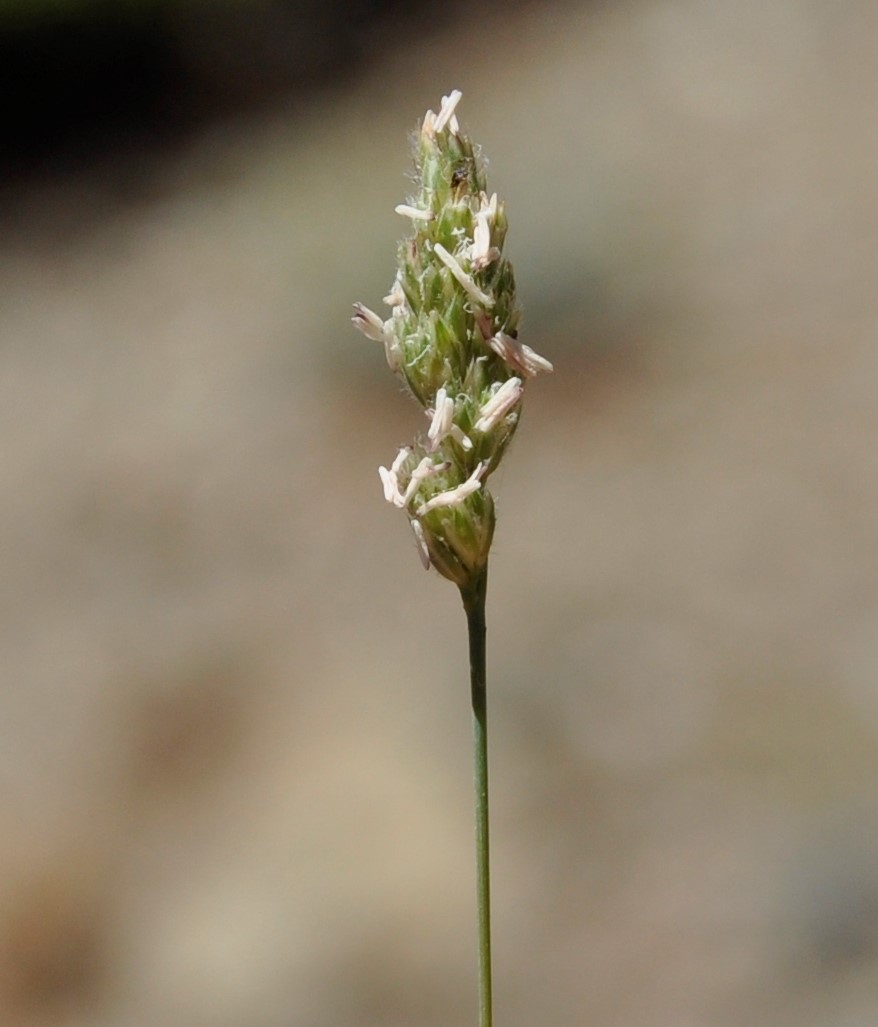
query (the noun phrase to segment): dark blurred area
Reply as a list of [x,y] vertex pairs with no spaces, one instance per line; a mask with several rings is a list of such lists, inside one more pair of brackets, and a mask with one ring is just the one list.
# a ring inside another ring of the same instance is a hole
[[382,27],[392,19],[399,39],[420,19],[417,7],[394,0],[361,0],[344,4],[307,0],[74,0],[66,3],[49,0],[6,0],[0,11],[0,87],[9,101],[3,140],[3,178],[74,171],[122,156],[144,156],[156,147],[173,144],[210,120],[255,112],[296,93],[301,104],[313,91],[349,82],[375,58]]
[[436,1027],[475,1022],[475,924],[464,616],[452,587],[421,570],[404,521],[383,502],[376,468],[422,425],[375,347],[349,328],[351,302],[381,306],[404,225],[393,211],[410,187],[406,133],[452,88],[462,88],[461,122],[484,147],[491,184],[508,203],[509,247],[526,312],[522,337],[557,368],[529,386],[523,427],[496,483],[499,514],[488,607],[497,1023],[653,1027],[872,1027],[878,1017],[878,544],[878,360],[877,7],[865,0],[530,2],[501,5],[162,0],[0,2],[0,88],[6,101],[0,170],[0,1019],[1,1027]]

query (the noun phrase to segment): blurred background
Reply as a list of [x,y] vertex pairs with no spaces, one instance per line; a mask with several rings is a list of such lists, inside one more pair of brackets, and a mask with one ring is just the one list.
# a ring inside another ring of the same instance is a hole
[[0,167],[0,552],[0,1022],[6,1027],[444,1027],[476,1022],[474,887],[465,621],[453,586],[421,570],[405,521],[384,504],[376,471],[423,422],[372,345],[348,325],[354,299],[379,309],[406,225],[392,211],[410,190],[407,134],[450,88],[462,88],[461,120],[488,155],[490,182],[507,201],[528,343],[555,362],[556,374],[531,383],[523,431],[494,483],[500,510],[488,607],[497,1024],[640,1027],[872,1027],[878,1020],[878,446],[878,125],[878,6],[863,0],[457,2],[270,0],[4,0],[0,6],[0,82],[5,100]]

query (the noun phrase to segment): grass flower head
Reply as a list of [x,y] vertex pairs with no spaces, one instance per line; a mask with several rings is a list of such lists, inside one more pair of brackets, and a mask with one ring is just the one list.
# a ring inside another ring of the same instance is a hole
[[362,304],[356,304],[353,323],[369,338],[383,343],[389,367],[402,378],[430,420],[427,430],[401,452],[390,468],[379,469],[386,500],[405,511],[411,522],[423,562],[464,588],[485,569],[495,524],[494,502],[485,484],[504,454],[518,424],[525,380],[553,368],[550,362],[517,340],[521,316],[512,266],[502,253],[508,225],[503,202],[488,192],[484,166],[477,149],[460,127],[456,112],[462,95],[456,90],[443,98],[438,114],[428,110],[415,137],[416,192],[394,209],[411,224],[411,234],[399,244],[397,273],[385,301],[392,309],[387,321]]

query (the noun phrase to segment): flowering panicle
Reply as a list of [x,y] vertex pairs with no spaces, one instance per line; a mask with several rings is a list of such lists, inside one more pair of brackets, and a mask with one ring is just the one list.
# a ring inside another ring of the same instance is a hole
[[416,194],[394,209],[411,223],[412,235],[399,244],[397,277],[384,301],[392,310],[387,320],[358,302],[352,323],[369,338],[383,343],[388,366],[403,378],[429,420],[425,433],[400,451],[390,467],[378,468],[387,502],[407,511],[425,568],[431,565],[463,589],[485,568],[495,523],[494,503],[485,483],[498,464],[518,424],[525,379],[553,370],[550,362],[517,340],[520,317],[512,265],[501,255],[508,226],[503,203],[487,191],[485,171],[477,150],[461,130],[455,113],[462,94],[456,90],[443,98],[438,115],[428,110],[414,143],[418,188]]

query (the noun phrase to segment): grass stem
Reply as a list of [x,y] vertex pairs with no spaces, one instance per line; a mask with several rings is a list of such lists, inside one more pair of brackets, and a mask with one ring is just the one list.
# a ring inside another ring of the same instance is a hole
[[486,632],[485,609],[488,567],[484,567],[470,587],[460,589],[468,625],[472,710],[473,718],[476,873],[478,920],[479,1027],[492,1027],[492,993],[490,891],[489,826],[486,670]]

